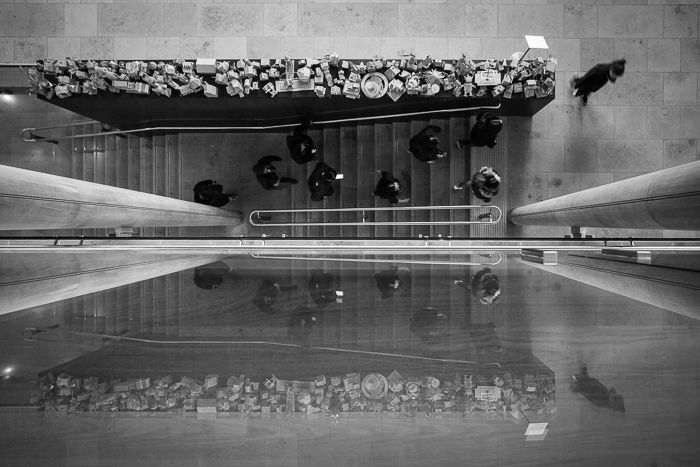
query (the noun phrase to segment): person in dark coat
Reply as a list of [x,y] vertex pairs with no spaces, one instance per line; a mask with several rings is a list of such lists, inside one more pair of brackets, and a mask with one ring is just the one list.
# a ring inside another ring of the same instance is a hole
[[308,180],[308,186],[311,193],[311,201],[323,201],[324,197],[331,196],[334,192],[333,183],[338,175],[337,171],[323,162],[318,162]]
[[584,106],[587,102],[589,94],[596,92],[604,86],[609,81],[614,83],[616,79],[624,74],[626,61],[625,59],[619,59],[610,63],[602,64],[597,64],[582,77],[574,76],[570,82],[573,90],[574,97],[581,97]]
[[280,188],[283,183],[297,184],[297,180],[293,178],[283,177],[277,174],[276,169],[271,163],[282,160],[279,156],[273,155],[269,155],[262,158],[253,166],[253,170],[259,182],[265,190],[272,190]]
[[376,186],[374,193],[374,195],[387,200],[392,204],[401,203],[406,203],[410,201],[410,198],[405,196],[403,192],[404,191],[398,179],[394,178],[392,174],[383,170],[380,175],[382,175]]
[[322,306],[335,302],[342,301],[342,292],[338,291],[335,286],[335,279],[333,275],[322,270],[315,270],[311,272],[308,284],[308,290],[311,297],[317,305]]
[[234,193],[230,194],[223,192],[223,186],[212,180],[206,180],[196,183],[193,189],[194,195],[194,202],[216,207],[221,207],[227,204],[232,200],[237,199],[238,195]]
[[605,407],[625,413],[624,398],[616,392],[614,388],[607,389],[599,380],[590,377],[587,372],[587,368],[583,367],[580,373],[573,376],[570,387],[573,393],[580,393],[590,402],[594,405],[600,407]]
[[503,120],[497,116],[487,112],[483,112],[478,115],[470,134],[471,138],[470,140],[458,140],[456,144],[459,149],[469,144],[473,146],[481,147],[486,146],[492,149],[496,144],[496,139],[503,126]]
[[289,150],[291,158],[298,164],[304,164],[314,159],[317,151],[317,149],[311,137],[307,135],[308,124],[305,123],[294,129],[292,134],[287,136],[287,146]]
[[490,202],[492,197],[496,195],[501,182],[501,177],[492,167],[482,167],[478,172],[473,175],[471,179],[457,184],[453,186],[453,190],[461,190],[470,185],[472,192],[476,197],[485,202]]
[[438,126],[429,125],[416,135],[412,137],[409,143],[409,152],[422,162],[431,163],[439,159],[447,156],[447,153],[439,149],[439,143],[440,143],[438,135],[441,130]]

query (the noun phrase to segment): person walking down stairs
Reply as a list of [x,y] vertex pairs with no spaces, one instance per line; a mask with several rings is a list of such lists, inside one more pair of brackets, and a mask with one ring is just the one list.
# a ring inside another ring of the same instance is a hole
[[287,183],[294,184],[298,183],[296,179],[287,177],[284,177],[277,174],[275,166],[271,163],[282,160],[279,156],[273,155],[269,155],[260,159],[253,167],[253,171],[256,175],[257,179],[265,190],[272,190],[281,188],[282,184]]
[[472,176],[471,180],[464,181],[453,186],[454,191],[463,190],[465,187],[470,186],[472,192],[476,197],[485,202],[490,202],[492,197],[497,195],[501,180],[500,175],[491,167],[487,167],[485,166]]
[[440,127],[432,125],[429,125],[416,135],[412,137],[409,143],[409,152],[418,159],[423,162],[432,163],[439,159],[447,157],[447,152],[443,151],[439,148],[440,141],[438,135],[441,131]]
[[392,204],[401,203],[409,203],[411,198],[406,195],[404,188],[398,179],[394,178],[392,174],[385,171],[381,171],[381,177],[376,186],[374,193],[374,195],[387,200]]
[[493,114],[486,112],[482,112],[477,116],[476,121],[471,131],[470,140],[457,140],[456,147],[460,149],[469,144],[473,146],[493,148],[496,144],[496,140],[498,133],[502,130],[503,124],[503,120],[499,117]]
[[194,196],[194,202],[216,207],[221,207],[238,198],[238,194],[234,193],[224,193],[222,185],[210,179],[198,182],[193,188]]
[[308,186],[311,193],[311,201],[322,201],[325,197],[333,195],[334,192],[333,181],[342,179],[343,175],[338,173],[335,169],[323,162],[318,162],[308,180]]
[[298,164],[304,164],[314,159],[316,154],[317,150],[312,138],[307,133],[308,127],[308,123],[303,124],[294,128],[293,133],[287,136],[287,146],[289,150],[291,158]]

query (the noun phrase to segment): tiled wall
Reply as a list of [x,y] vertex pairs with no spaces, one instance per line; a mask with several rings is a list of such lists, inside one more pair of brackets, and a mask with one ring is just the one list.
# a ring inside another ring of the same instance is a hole
[[[482,0],[268,1],[217,0],[213,2],[100,0],[65,3],[44,0],[0,1],[0,62],[25,62],[44,56],[142,58],[271,56],[317,56],[334,51],[344,56],[363,57],[379,54],[389,56],[412,52],[421,55],[452,57],[465,53],[472,57],[504,57],[524,47],[523,33],[546,35],[553,55],[559,59],[557,100],[532,119],[514,119],[508,130],[511,166],[522,175],[508,181],[511,205],[525,204],[572,191],[697,159],[700,134],[700,107],[698,103],[700,44],[698,37],[699,0]],[[597,63],[624,56],[628,61],[628,72],[617,84],[607,86],[584,107],[567,93],[569,78]]]

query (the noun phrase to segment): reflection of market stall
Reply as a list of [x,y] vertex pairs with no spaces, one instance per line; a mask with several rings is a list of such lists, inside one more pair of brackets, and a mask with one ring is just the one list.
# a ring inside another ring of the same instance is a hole
[[296,123],[304,116],[316,121],[466,108],[497,107],[502,115],[533,115],[554,98],[554,61],[483,60],[474,61],[463,58],[448,60],[425,58],[351,60],[330,56],[321,59],[277,60],[208,60],[166,62],[51,60],[41,61],[32,72],[32,82],[41,99],[49,99],[56,105],[124,130],[148,126],[263,126]]

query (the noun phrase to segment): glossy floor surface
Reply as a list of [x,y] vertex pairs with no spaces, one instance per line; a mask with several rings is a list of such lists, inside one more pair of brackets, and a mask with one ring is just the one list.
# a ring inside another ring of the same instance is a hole
[[[5,405],[26,402],[28,388],[36,374],[50,370],[105,379],[164,375],[202,377],[207,373],[311,379],[318,374],[398,370],[405,374],[431,374],[440,378],[481,371],[494,361],[516,372],[536,365],[555,376],[557,413],[551,416],[548,436],[542,441],[525,441],[523,421],[449,414],[418,418],[374,414],[341,416],[337,425],[325,415],[267,416],[114,413],[64,415],[9,408],[3,410],[3,465],[50,465],[59,457],[69,465],[112,465],[141,459],[152,465],[231,465],[302,465],[340,464],[417,465],[431,462],[443,465],[463,465],[465,458],[478,465],[693,465],[699,455],[697,386],[700,363],[700,338],[697,321],[534,268],[510,256],[490,267],[498,277],[502,294],[496,304],[484,306],[454,280],[467,281],[484,266],[399,265],[400,288],[384,299],[373,276],[385,265],[301,261],[257,260],[232,256],[217,265],[222,282],[209,291],[195,285],[193,270],[2,316],[3,366],[13,365],[15,379],[1,383],[0,394]],[[624,399],[625,413],[597,406],[570,389],[570,380],[583,367],[607,389],[614,387]],[[344,292],[342,303],[318,304],[308,290],[310,278],[320,267],[333,277],[333,287]],[[411,322],[429,306],[449,316],[436,341],[426,340]],[[267,279],[288,287],[269,310],[255,305]],[[301,307],[308,307],[319,319],[309,333],[299,331],[293,322]],[[95,334],[171,341],[167,344],[104,340]],[[245,340],[298,344],[302,346],[285,352],[266,344],[249,345]],[[21,340],[26,327],[44,329],[33,343]],[[409,357],[464,360],[472,363],[420,361]],[[317,347],[389,354],[351,354]],[[497,257],[473,257],[473,261],[494,263]]]

